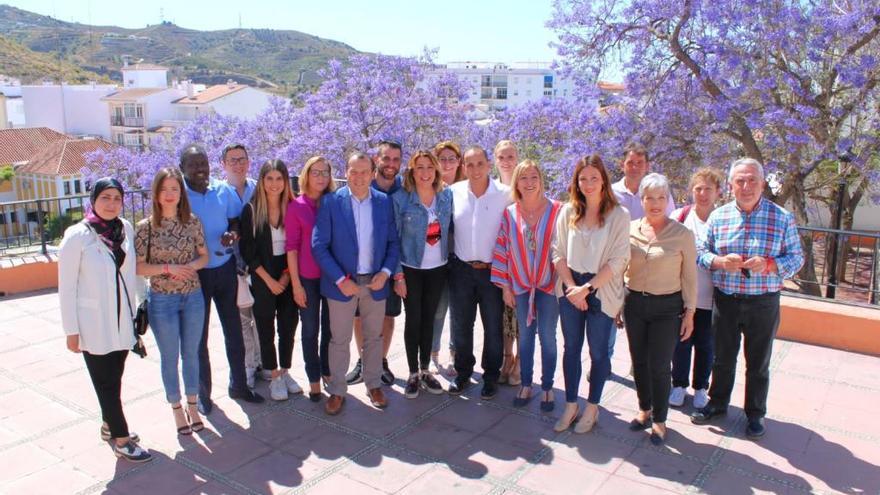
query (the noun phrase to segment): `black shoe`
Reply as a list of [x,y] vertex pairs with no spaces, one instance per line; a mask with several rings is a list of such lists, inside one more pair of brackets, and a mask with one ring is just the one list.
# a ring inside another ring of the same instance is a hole
[[513,407],[520,408],[524,407],[532,400],[532,396],[530,392],[528,396],[524,397],[521,396],[525,390],[527,388],[531,389],[531,387],[523,387],[521,386],[520,390],[517,395],[513,400]]
[[210,414],[213,409],[213,401],[209,398],[204,398],[199,396],[197,400],[198,404],[197,403],[197,408],[200,414],[206,416]]
[[749,419],[746,429],[746,436],[751,439],[756,439],[764,436],[766,430],[764,424],[763,418],[756,418],[752,419]]
[[352,385],[360,383],[363,381],[362,370],[362,362],[359,358],[354,368],[350,372],[346,374],[345,378],[348,385]]
[[691,414],[691,420],[693,424],[701,425],[710,423],[714,418],[726,415],[728,409],[710,405],[698,410]]
[[641,431],[652,427],[652,419],[648,417],[644,422],[640,422],[638,419],[634,419],[630,422],[628,427],[630,431]]
[[442,386],[438,380],[429,372],[426,370],[422,371],[420,379],[420,385],[422,389],[426,390],[429,394],[439,395],[444,392]]
[[486,400],[490,400],[494,398],[497,394],[498,390],[498,386],[496,383],[488,382],[484,382],[481,392],[481,399]]
[[409,377],[406,384],[405,389],[405,397],[408,399],[414,399],[418,397],[420,388],[420,378],[418,373],[412,373]]
[[249,403],[263,403],[265,400],[261,395],[248,389],[240,391],[230,390],[229,393],[229,397],[233,399],[239,399]]
[[449,385],[448,392],[451,395],[458,396],[465,392],[472,384],[470,379],[462,379],[458,378]]
[[381,381],[384,385],[389,386],[393,385],[395,378],[394,374],[390,371],[387,359],[383,359],[383,371],[380,378]]
[[665,441],[664,437],[661,436],[655,432],[652,432],[649,438],[651,444],[655,446],[659,446],[663,445]]
[[308,396],[310,401],[315,402],[320,402],[322,394],[319,392],[315,393],[311,392],[309,392]]

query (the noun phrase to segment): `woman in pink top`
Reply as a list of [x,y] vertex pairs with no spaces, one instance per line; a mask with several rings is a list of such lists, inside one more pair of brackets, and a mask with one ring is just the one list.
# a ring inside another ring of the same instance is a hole
[[[329,378],[328,349],[330,338],[329,312],[326,299],[320,296],[320,269],[312,255],[311,243],[312,233],[321,196],[336,189],[329,162],[322,156],[314,156],[306,162],[299,176],[301,195],[289,203],[285,221],[287,260],[293,291],[293,298],[300,311],[303,356],[310,385],[309,398],[314,402],[320,401],[321,387],[319,379],[323,376],[325,381]],[[320,327],[320,354],[318,341]]]

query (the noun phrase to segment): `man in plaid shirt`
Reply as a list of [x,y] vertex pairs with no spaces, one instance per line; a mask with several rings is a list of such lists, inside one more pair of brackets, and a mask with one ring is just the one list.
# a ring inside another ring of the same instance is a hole
[[709,404],[691,415],[694,424],[706,424],[716,417],[725,415],[733,388],[741,333],[744,340],[746,367],[745,413],[748,419],[746,434],[749,438],[759,438],[765,433],[764,420],[769,384],[769,366],[774,338],[779,324],[780,294],[784,279],[792,276],[802,267],[804,257],[793,214],[761,196],[765,183],[763,167],[755,159],[743,158],[731,164],[729,179],[735,200],[713,211],[708,220],[706,236],[698,244],[698,265],[711,271],[715,288],[712,329],[715,334],[715,356]]

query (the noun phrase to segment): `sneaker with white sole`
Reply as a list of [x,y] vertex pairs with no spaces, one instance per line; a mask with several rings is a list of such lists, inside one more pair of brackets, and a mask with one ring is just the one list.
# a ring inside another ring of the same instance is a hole
[[293,395],[302,394],[303,390],[298,384],[292,377],[289,373],[285,372],[283,376],[284,382],[287,389],[288,393]]
[[694,408],[701,409],[707,406],[709,402],[709,397],[707,389],[699,389],[694,391],[693,404]]
[[282,374],[281,375],[271,380],[269,387],[270,392],[270,396],[273,400],[278,401],[283,401],[288,399],[288,389]]
[[429,372],[432,374],[438,375],[442,373],[442,366],[439,362],[439,358],[436,356],[432,356],[430,361],[429,368]]
[[405,388],[405,394],[404,394],[407,399],[414,399],[419,396],[420,384],[420,375],[417,373],[411,373],[407,381]]
[[436,379],[432,373],[426,370],[421,372],[420,383],[421,388],[427,391],[428,393],[436,395],[443,394],[444,390],[440,382]]
[[257,371],[255,367],[246,367],[246,383],[248,388],[253,389],[255,388],[255,383]]
[[686,394],[686,389],[682,387],[673,387],[669,395],[669,405],[675,407],[679,407],[683,406],[685,400]]
[[114,444],[114,453],[117,457],[126,459],[127,460],[138,463],[145,462],[152,460],[152,455],[147,451],[134,442],[129,441],[122,445]]

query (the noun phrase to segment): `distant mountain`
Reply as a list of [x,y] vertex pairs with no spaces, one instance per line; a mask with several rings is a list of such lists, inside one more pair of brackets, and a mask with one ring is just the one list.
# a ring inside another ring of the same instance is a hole
[[[129,29],[111,26],[95,26],[66,22],[6,5],[0,5],[0,35],[5,36],[36,52],[49,54],[89,71],[121,81],[120,69],[124,56],[130,56],[132,61],[158,64],[168,67],[171,77],[209,84],[223,83],[228,79],[251,85],[265,87],[281,94],[290,93],[321,81],[316,72],[332,58],[346,58],[358,51],[346,44],[290,30],[248,29],[233,29],[217,31],[200,31],[188,29],[166,22],[141,29]],[[15,78],[22,74],[6,73]]]
[[53,54],[36,52],[11,39],[0,36],[0,74],[11,76],[21,80],[26,83],[48,80],[58,81],[62,80],[73,83],[86,83],[90,81],[109,82],[109,78],[83,69],[75,64],[62,60]]

